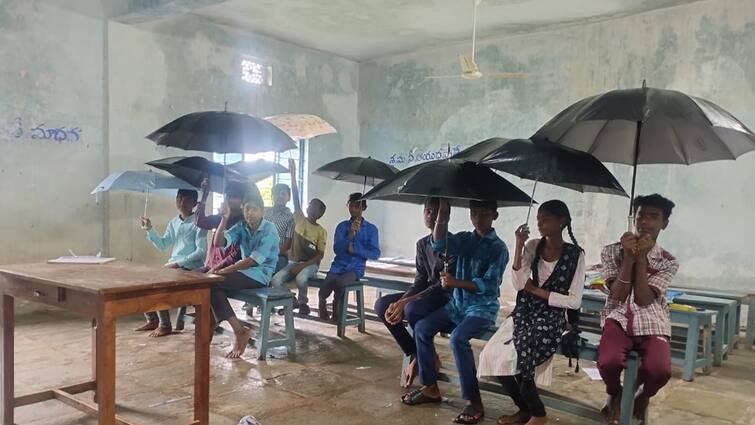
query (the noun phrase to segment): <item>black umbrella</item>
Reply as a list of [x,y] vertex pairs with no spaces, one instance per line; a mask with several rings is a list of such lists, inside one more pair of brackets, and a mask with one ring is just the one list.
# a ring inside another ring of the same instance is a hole
[[525,193],[487,167],[471,162],[453,158],[433,161],[416,165],[401,171],[392,178],[376,186],[365,195],[363,199],[374,199],[423,204],[427,197],[439,197],[448,198],[451,205],[459,207],[468,207],[470,200],[484,201],[489,200],[497,201],[499,207],[516,206],[526,206],[533,202],[531,198]]
[[165,171],[187,182],[196,187],[200,187],[202,180],[208,178],[211,191],[220,193],[224,193],[225,185],[225,179],[240,181],[247,180],[243,175],[234,170],[200,156],[192,156],[186,157],[181,156],[177,157],[170,157],[148,162],[146,164]]
[[151,140],[162,146],[169,146],[189,150],[220,153],[254,153],[275,151],[279,152],[296,149],[296,145],[287,134],[268,121],[245,114],[223,111],[207,111],[187,114],[165,125],[147,136]]
[[399,171],[397,168],[370,157],[346,157],[326,164],[318,168],[314,173],[331,179],[361,184],[374,186],[382,182],[395,176]]
[[[582,192],[591,192],[611,194],[627,197],[628,196],[617,180],[599,160],[587,153],[549,142],[535,142],[524,139],[491,138],[477,144],[453,156],[460,159],[474,158],[480,164],[509,173],[521,178],[535,181],[532,192],[533,197],[538,183],[543,182]],[[526,218],[528,223],[531,207]]]
[[[687,95],[681,92],[646,87],[643,81],[643,88],[610,91],[578,101],[554,117],[532,136],[532,140],[547,140],[589,153],[602,161],[627,164],[634,166],[630,198],[634,198],[637,164],[689,164],[707,161],[733,159],[755,148],[755,134],[733,116],[722,108],[707,100]],[[630,227],[633,216],[630,204]]]
[[241,161],[227,165],[227,168],[236,172],[244,176],[248,180],[255,182],[262,180],[275,174],[288,173],[289,169],[280,164],[262,159],[258,159],[253,161]]

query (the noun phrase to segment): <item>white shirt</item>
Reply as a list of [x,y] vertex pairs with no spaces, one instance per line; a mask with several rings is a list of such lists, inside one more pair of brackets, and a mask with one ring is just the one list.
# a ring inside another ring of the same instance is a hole
[[[555,292],[551,292],[547,303],[552,307],[557,307],[571,309],[579,309],[581,305],[585,272],[585,261],[584,252],[580,252],[577,268],[573,278],[567,295],[560,294]],[[534,239],[528,241],[525,245],[521,263],[521,267],[518,271],[512,268],[512,282],[516,292],[524,289],[526,282],[531,276],[531,264],[534,258],[536,249],[540,239]],[[546,261],[541,257],[538,266],[539,286],[545,283],[552,273],[559,260],[550,262]]]

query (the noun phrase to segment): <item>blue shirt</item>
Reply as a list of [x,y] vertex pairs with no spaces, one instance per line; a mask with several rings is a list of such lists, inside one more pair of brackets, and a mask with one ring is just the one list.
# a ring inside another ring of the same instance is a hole
[[354,238],[353,245],[353,255],[348,252],[348,248],[351,241],[349,239],[353,218],[339,223],[334,234],[334,248],[335,257],[331,265],[329,273],[340,274],[348,272],[354,272],[359,280],[363,277],[365,270],[365,265],[367,260],[375,260],[379,258],[380,254],[378,230],[376,226],[363,219],[362,223]]
[[202,267],[207,253],[207,231],[199,228],[194,223],[193,213],[184,220],[178,215],[169,221],[162,238],[153,227],[147,233],[147,239],[157,248],[162,251],[166,250],[172,246],[172,251],[168,263],[176,263],[180,267],[191,270]]
[[243,220],[239,222],[225,232],[226,243],[226,249],[234,244],[239,244],[242,258],[252,258],[258,265],[245,269],[239,271],[248,277],[264,285],[269,285],[276,266],[278,258],[280,241],[277,230],[274,224],[262,218],[258,229],[253,233],[248,224]]
[[452,299],[445,307],[454,323],[459,323],[465,316],[473,316],[487,319],[494,323],[500,306],[499,297],[503,274],[509,258],[508,250],[504,242],[497,237],[495,230],[491,229],[484,237],[478,236],[476,232],[461,232],[454,235],[450,234],[446,240],[438,241],[432,241],[432,247],[437,252],[444,252],[447,246],[448,255],[456,257],[456,270],[455,275],[456,279],[474,282],[477,286],[478,290],[474,292],[459,288],[454,288]]

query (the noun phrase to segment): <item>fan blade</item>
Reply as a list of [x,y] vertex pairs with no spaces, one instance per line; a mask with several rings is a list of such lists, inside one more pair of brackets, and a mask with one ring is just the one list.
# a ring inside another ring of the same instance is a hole
[[444,76],[428,76],[424,78],[427,79],[446,79],[457,78],[461,78],[461,76],[459,75],[446,75]]
[[482,78],[527,78],[530,74],[523,72],[496,72],[498,73],[483,74]]

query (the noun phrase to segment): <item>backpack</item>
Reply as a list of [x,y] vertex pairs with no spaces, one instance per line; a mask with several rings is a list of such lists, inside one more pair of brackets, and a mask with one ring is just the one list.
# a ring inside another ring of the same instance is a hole
[[560,348],[561,353],[569,359],[569,367],[572,367],[572,359],[576,359],[575,373],[579,371],[579,357],[580,351],[586,341],[585,339],[580,336],[581,330],[579,327],[579,321],[580,311],[578,310],[568,309],[566,313],[568,326],[567,330],[563,333]]

